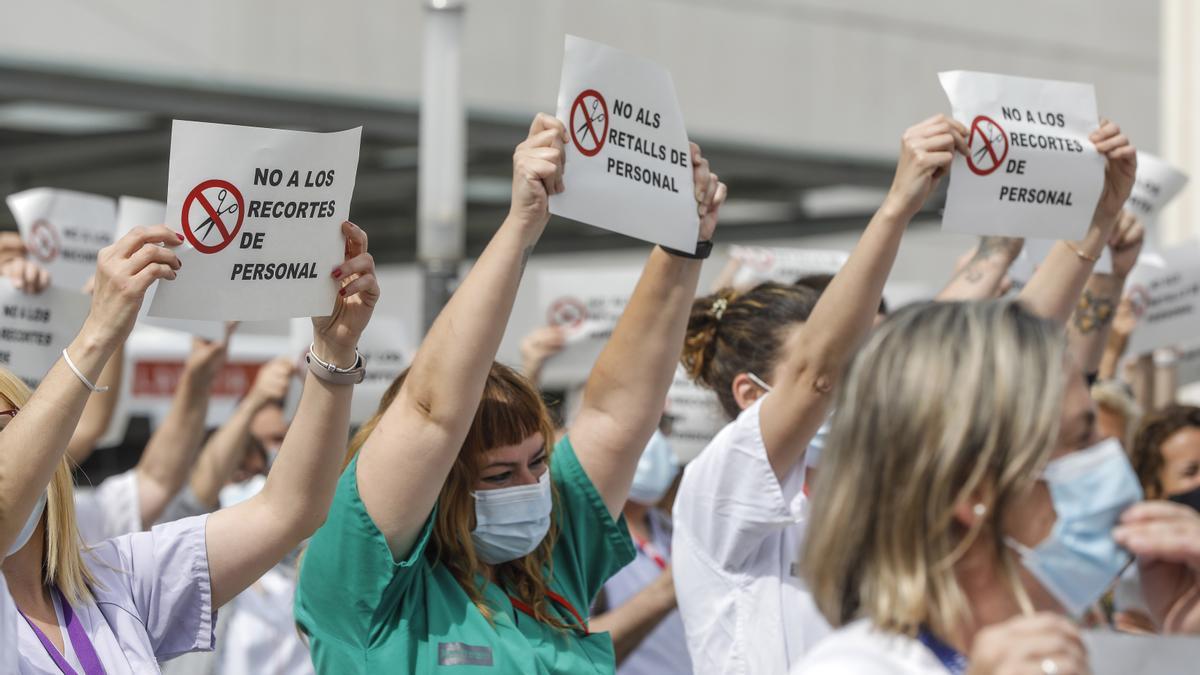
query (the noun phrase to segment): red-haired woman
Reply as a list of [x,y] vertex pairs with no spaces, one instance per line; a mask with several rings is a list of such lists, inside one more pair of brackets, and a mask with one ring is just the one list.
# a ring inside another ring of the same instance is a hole
[[[555,445],[550,418],[535,389],[522,376],[494,362],[527,258],[548,221],[549,196],[562,191],[564,126],[558,120],[540,114],[515,154],[511,212],[425,338],[408,373],[392,386],[375,417],[357,439],[327,522],[312,540],[302,567],[295,614],[302,629],[310,635],[318,672],[433,672],[437,667],[475,665],[506,673],[613,673],[614,657],[610,636],[588,631],[588,607],[603,583],[635,556],[621,515],[640,454],[657,425],[680,351],[701,263],[655,248],[621,320],[593,370],[570,435]],[[693,146],[693,162],[701,240],[711,240],[725,190]]]

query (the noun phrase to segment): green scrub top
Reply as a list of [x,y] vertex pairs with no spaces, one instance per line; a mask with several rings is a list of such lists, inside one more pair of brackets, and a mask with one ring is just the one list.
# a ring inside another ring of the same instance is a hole
[[[357,487],[355,457],[342,476],[326,523],[313,537],[304,556],[295,602],[295,620],[310,637],[313,662],[319,673],[615,673],[615,656],[610,635],[556,630],[515,609],[503,589],[487,582],[484,597],[494,613],[490,624],[444,565],[437,565],[429,546],[433,519],[432,513],[407,559],[396,560],[362,502]],[[548,586],[586,619],[593,599],[606,581],[636,556],[624,519],[615,522],[579,462],[568,438],[562,439],[551,456],[551,478],[556,488],[559,534],[552,553],[553,573]],[[552,601],[547,604],[566,625],[578,625],[569,610]]]

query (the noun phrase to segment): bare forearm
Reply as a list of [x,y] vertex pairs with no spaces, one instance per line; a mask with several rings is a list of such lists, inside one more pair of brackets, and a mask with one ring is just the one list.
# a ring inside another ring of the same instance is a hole
[[139,485],[139,498],[144,523],[154,523],[170,501],[182,487],[195,460],[203,435],[213,374],[199,372],[185,368],[170,408],[162,424],[152,435],[136,468]]
[[189,482],[192,492],[200,502],[211,509],[216,509],[219,504],[218,496],[221,489],[229,480],[238,466],[251,439],[250,428],[254,416],[260,407],[259,402],[246,398],[240,403],[232,415],[209,439],[203,446]]
[[611,337],[588,378],[581,409],[572,425],[570,436],[579,461],[614,517],[619,514],[626,500],[638,461],[662,416],[666,397],[682,348],[688,315],[698,281],[700,262],[671,256],[657,247],[651,254],[642,276]]
[[[91,393],[60,357],[26,403],[0,434],[0,551],[6,551],[46,487],[65,452],[67,445]],[[85,377],[95,382],[114,348],[81,332],[66,349]]]
[[1046,259],[1039,267],[1019,295],[1019,299],[1032,313],[1065,325],[1069,319],[1094,268],[1094,262],[1102,253],[1115,218],[1097,215],[1084,239],[1074,243],[1056,242]]
[[403,397],[418,406],[435,422],[465,431],[473,415],[464,413],[462,401],[478,401],[509,318],[523,271],[536,239],[530,228],[510,219],[504,223],[434,323],[419,349],[405,385]]
[[760,419],[764,442],[771,465],[778,477],[785,477],[803,457],[808,444],[821,424],[828,409],[836,379],[872,326],[885,282],[893,264],[908,218],[885,207],[876,213],[846,263],[824,291],[803,328],[783,345],[785,357],[777,370],[775,392],[764,401]]
[[1068,336],[1071,349],[1085,373],[1097,373],[1100,367],[1112,322],[1116,312],[1124,285],[1124,279],[1111,275],[1092,274],[1079,299],[1074,313],[1068,325]]
[[675,257],[655,246],[635,291],[589,376],[584,393],[584,406],[624,421],[640,435],[643,426],[647,440],[661,417],[661,408],[681,353],[688,317],[702,266],[699,261]]
[[[261,493],[235,506],[217,511],[208,518],[206,534],[214,604],[219,607],[233,598],[262,575],[320,526],[331,504],[339,476],[347,439],[352,385],[334,385],[318,379],[310,373],[307,377],[297,414]],[[331,356],[335,363],[353,362],[353,353]]]
[[674,592],[663,591],[657,583],[652,583],[625,603],[593,618],[588,626],[593,633],[610,632],[616,654],[616,661],[619,666],[676,607]]
[[1116,379],[1119,363],[1127,348],[1129,336],[1114,330],[1110,330],[1099,368],[1099,379],[1104,380]]
[[975,255],[950,281],[944,289],[936,296],[935,300],[941,302],[979,300],[996,297],[1016,253],[1020,250],[1022,240],[999,237],[983,237],[980,242]]
[[90,457],[97,444],[107,431],[118,403],[121,390],[124,362],[124,350],[123,346],[116,350],[101,373],[97,386],[102,388],[107,387],[107,392],[89,397],[78,425],[68,444],[67,451],[68,455],[75,464],[81,465]]

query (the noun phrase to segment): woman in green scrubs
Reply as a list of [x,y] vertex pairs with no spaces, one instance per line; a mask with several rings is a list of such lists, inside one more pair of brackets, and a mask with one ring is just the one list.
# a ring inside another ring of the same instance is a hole
[[[588,607],[605,581],[635,556],[628,532],[619,517],[641,452],[656,427],[679,356],[700,270],[699,259],[655,248],[630,301],[593,370],[568,436],[555,445],[550,418],[536,390],[522,377],[494,362],[527,259],[549,219],[548,198],[563,191],[562,170],[567,132],[559,120],[540,114],[515,154],[511,212],[428,333],[409,371],[392,384],[374,418],[355,436],[328,520],[313,538],[304,560],[295,606],[298,625],[310,637],[316,670],[331,673],[614,673],[615,667],[611,638],[588,631]],[[726,191],[693,144],[692,157],[702,252],[707,252]]]

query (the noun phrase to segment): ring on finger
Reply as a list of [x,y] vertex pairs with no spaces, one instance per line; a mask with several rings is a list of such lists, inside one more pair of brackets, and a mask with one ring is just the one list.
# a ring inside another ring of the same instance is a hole
[[1056,662],[1050,658],[1046,658],[1041,663],[1041,670],[1044,675],[1057,675],[1059,672],[1059,668]]

